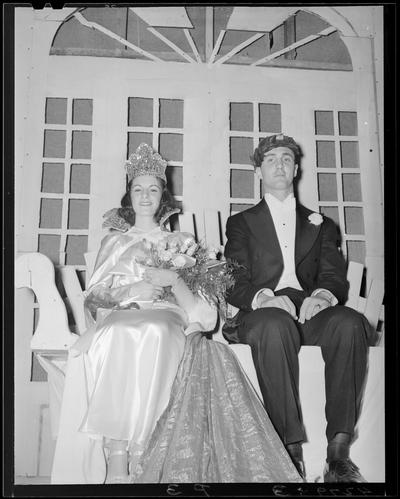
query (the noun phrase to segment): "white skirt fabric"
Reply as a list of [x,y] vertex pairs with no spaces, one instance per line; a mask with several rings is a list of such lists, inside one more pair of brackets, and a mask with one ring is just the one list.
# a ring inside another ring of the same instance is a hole
[[105,439],[127,440],[131,448],[144,448],[160,416],[168,404],[172,385],[183,354],[185,343],[185,320],[177,310],[160,309],[138,310],[109,311],[104,319],[99,321],[89,351],[77,356],[69,355],[57,442],[52,471],[51,483],[56,484],[104,483],[106,475],[106,460],[103,446]]

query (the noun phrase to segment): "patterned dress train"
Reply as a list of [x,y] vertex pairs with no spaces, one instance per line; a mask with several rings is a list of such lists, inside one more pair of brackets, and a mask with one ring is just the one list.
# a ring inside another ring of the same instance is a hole
[[146,449],[136,463],[133,455],[131,475],[133,483],[205,483],[228,482],[298,482],[302,481],[274,428],[260,400],[244,374],[236,357],[226,345],[208,339],[199,331],[187,336],[182,360],[173,384],[169,404],[159,420]]

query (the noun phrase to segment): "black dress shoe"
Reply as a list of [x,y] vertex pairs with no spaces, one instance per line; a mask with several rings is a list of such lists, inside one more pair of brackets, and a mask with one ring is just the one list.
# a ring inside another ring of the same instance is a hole
[[326,463],[324,473],[324,482],[350,482],[365,483],[366,481],[362,476],[359,471],[358,467],[348,458],[346,459],[340,459],[331,461]]

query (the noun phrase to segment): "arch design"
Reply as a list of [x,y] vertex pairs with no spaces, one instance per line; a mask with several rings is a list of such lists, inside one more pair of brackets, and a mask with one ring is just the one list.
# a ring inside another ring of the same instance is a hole
[[[68,12],[54,38],[50,55],[91,55],[113,57],[121,57],[162,62],[172,61],[193,64],[206,64],[210,67],[225,64],[236,64],[262,66],[289,66],[325,69],[326,53],[330,54],[331,69],[351,70],[351,58],[341,36],[358,36],[350,22],[340,13],[329,7],[305,7],[300,9],[288,7],[163,7],[167,12],[160,18],[160,8],[147,7],[143,8],[83,8]],[[291,21],[296,16],[296,23]],[[111,12],[116,15],[111,18]]]

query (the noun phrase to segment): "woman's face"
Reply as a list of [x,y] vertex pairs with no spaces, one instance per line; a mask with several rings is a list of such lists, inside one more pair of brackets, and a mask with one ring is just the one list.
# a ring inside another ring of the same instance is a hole
[[130,196],[133,210],[137,216],[150,216],[153,218],[159,207],[163,191],[161,181],[156,177],[149,175],[142,175],[133,179],[130,191]]

